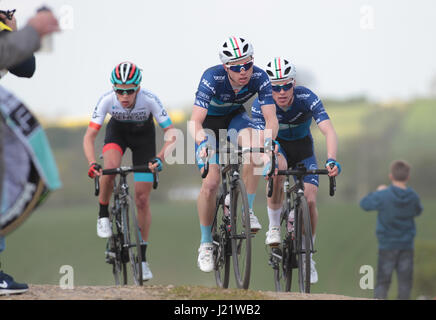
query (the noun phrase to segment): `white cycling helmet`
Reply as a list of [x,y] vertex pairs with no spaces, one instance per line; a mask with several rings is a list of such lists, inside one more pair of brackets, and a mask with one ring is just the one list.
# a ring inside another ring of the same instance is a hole
[[220,48],[219,55],[221,60],[224,65],[230,62],[241,60],[250,56],[253,56],[254,50],[252,44],[244,39],[239,37],[232,36],[227,38]]
[[265,70],[269,77],[272,82],[277,82],[279,81],[295,79],[296,75],[296,68],[292,63],[285,59],[280,57],[276,57],[267,63],[267,66]]

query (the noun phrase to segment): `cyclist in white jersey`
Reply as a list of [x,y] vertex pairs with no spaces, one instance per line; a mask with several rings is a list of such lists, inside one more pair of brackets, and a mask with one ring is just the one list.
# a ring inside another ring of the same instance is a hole
[[[92,118],[83,141],[84,152],[90,166],[88,174],[91,178],[101,175],[101,166],[96,162],[94,145],[95,140],[107,114],[112,116],[107,126],[103,150],[104,168],[109,169],[119,167],[126,149],[130,148],[132,152],[132,161],[134,166],[148,164],[151,170],[161,170],[166,148],[174,142],[168,140],[156,156],[154,118],[165,132],[174,127],[166,111],[157,97],[148,91],[141,88],[142,72],[134,63],[124,62],[116,66],[112,73],[111,79],[113,90],[105,94],[99,101],[93,113]],[[151,215],[149,203],[149,198],[152,187],[153,177],[152,173],[134,173],[135,189],[135,199],[138,215],[138,221],[143,241],[141,247],[143,259],[142,263],[144,280],[150,280],[152,276],[146,257],[146,252],[151,222]],[[104,175],[100,177],[101,183],[101,189],[99,197],[100,210],[97,225],[97,233],[99,237],[106,238],[110,237],[112,232],[109,220],[108,206],[112,192],[115,176]]]

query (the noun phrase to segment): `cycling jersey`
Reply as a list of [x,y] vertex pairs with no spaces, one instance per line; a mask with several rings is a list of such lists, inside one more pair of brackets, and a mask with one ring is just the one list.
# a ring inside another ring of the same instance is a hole
[[131,108],[124,108],[118,100],[114,91],[111,91],[102,96],[94,110],[89,126],[95,129],[99,130],[103,124],[106,114],[110,114],[114,120],[129,123],[135,123],[146,122],[152,114],[161,127],[165,129],[171,125],[172,123],[166,111],[163,107],[159,99],[153,94],[141,88],[137,95],[135,105]]
[[[329,119],[329,117],[325,110],[321,101],[312,91],[302,86],[297,86],[294,90],[294,100],[291,106],[285,111],[283,109],[276,105],[276,112],[279,125],[278,138],[285,140],[296,140],[301,139],[307,136],[311,137],[310,127],[312,122],[312,117],[318,125],[321,122]],[[265,126],[265,121],[261,109],[262,104],[256,99],[253,103],[252,108],[252,118],[255,123],[260,126]]]
[[[103,153],[112,149],[119,151],[123,155],[128,147],[132,152],[132,161],[133,165],[143,165],[154,159],[156,152],[154,117],[159,124],[164,129],[169,127],[172,123],[166,111],[163,107],[159,99],[153,94],[141,88],[137,95],[135,105],[131,108],[123,108],[117,98],[116,93],[112,91],[105,94],[99,101],[95,109],[89,126],[97,130],[100,129],[104,121],[106,114],[110,113],[112,117],[107,126],[103,149]],[[134,181],[139,182],[153,182],[152,173],[134,173]]]
[[274,104],[270,80],[264,70],[253,65],[253,73],[248,84],[245,86],[236,94],[230,83],[228,75],[222,64],[207,69],[201,79],[195,99],[195,105],[203,108],[208,109],[208,115],[217,116],[221,116],[229,114],[238,109],[251,98],[258,93],[258,102],[260,106]]
[[[287,162],[288,168],[295,168],[296,164],[302,162],[306,168],[317,169],[317,163],[313,148],[313,141],[310,129],[313,117],[317,124],[329,118],[320,99],[310,90],[302,86],[297,86],[294,90],[294,99],[291,106],[285,111],[276,104],[276,112],[279,123],[279,129],[277,139],[280,144],[279,152],[284,156]],[[252,106],[252,117],[255,124],[264,129],[265,125],[265,121],[261,110],[261,106],[256,99]],[[304,177],[304,182],[318,186],[318,175],[309,175]]]

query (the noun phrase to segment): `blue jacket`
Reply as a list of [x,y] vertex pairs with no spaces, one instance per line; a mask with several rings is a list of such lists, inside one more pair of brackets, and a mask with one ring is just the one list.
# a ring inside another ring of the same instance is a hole
[[420,214],[423,209],[419,197],[415,191],[410,188],[404,189],[391,185],[387,189],[370,193],[361,200],[360,205],[364,211],[378,210],[376,233],[380,250],[411,249],[414,249],[414,239],[416,232],[414,218]]

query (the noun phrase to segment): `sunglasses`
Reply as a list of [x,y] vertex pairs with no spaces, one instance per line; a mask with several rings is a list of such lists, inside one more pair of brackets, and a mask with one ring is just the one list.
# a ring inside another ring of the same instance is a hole
[[252,68],[253,64],[254,64],[252,59],[244,64],[234,65],[226,65],[231,71],[235,72],[240,73],[243,68],[245,72]]
[[281,92],[282,88],[285,92],[286,91],[290,90],[293,86],[294,85],[293,80],[292,82],[282,85],[272,85],[272,89],[273,91],[278,93]]
[[138,85],[137,87],[125,89],[116,87],[113,87],[113,88],[116,93],[116,94],[123,95],[125,94],[130,95],[134,94],[138,89],[139,87]]

